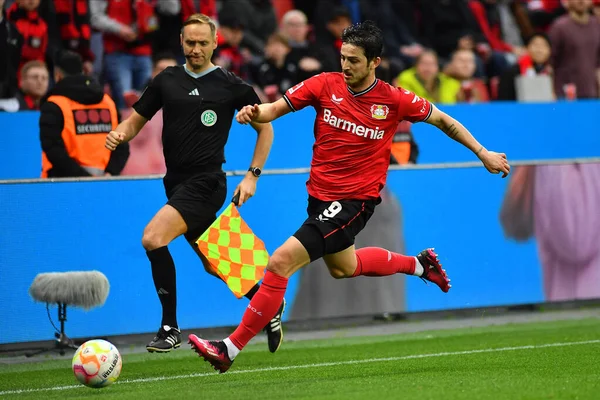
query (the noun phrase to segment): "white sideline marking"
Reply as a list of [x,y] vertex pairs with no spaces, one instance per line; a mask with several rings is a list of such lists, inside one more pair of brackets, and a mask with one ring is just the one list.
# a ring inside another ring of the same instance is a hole
[[[446,352],[379,358],[320,363],[251,369],[245,370],[233,370],[226,375],[279,371],[347,365],[385,362],[415,359],[449,356],[511,351],[557,347],[562,347],[578,345],[596,344],[600,343],[600,339],[584,341],[572,342],[553,343],[538,345],[530,345],[510,347],[481,349],[450,352]],[[114,384],[117,385],[151,382],[212,376],[219,376],[215,371],[211,373],[197,373],[184,375],[152,377],[128,380],[120,380]],[[7,395],[39,392],[48,391],[60,391],[84,387],[81,385],[70,385],[68,386],[58,386],[43,388],[0,391],[0,396]]]

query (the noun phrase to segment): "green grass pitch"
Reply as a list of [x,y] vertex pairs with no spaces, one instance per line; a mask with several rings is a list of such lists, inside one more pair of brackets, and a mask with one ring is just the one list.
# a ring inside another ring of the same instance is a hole
[[264,344],[250,345],[236,360],[229,372],[219,375],[192,352],[187,344],[169,354],[124,354],[122,375],[117,383],[105,389],[92,389],[81,386],[75,380],[68,360],[55,360],[0,366],[0,398],[15,399],[194,399],[279,399],[442,399],[446,400],[465,399],[600,399],[600,319],[502,325],[469,329],[434,331],[389,336],[346,338],[330,340],[286,342],[276,355],[268,353]]

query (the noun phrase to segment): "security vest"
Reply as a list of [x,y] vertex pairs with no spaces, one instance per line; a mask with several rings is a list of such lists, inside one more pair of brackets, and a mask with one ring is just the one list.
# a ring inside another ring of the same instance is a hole
[[393,158],[397,164],[406,164],[410,162],[416,162],[416,157],[418,154],[411,130],[411,123],[407,121],[401,121],[394,135],[391,148],[391,153]]
[[[108,133],[116,128],[118,124],[118,116],[115,104],[111,98],[105,94],[101,102],[93,105],[84,105],[63,96],[49,96],[48,101],[57,105],[62,111],[64,122],[62,136],[68,155],[75,160],[84,168],[93,175],[103,175],[112,153],[105,146],[105,140]],[[48,178],[48,172],[53,167],[43,151],[42,156],[42,178]]]

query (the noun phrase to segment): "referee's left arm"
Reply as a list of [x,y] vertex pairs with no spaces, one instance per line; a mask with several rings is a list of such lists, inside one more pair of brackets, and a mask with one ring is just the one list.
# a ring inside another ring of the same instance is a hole
[[234,197],[239,196],[236,205],[241,206],[255,194],[257,182],[260,173],[256,173],[256,168],[262,169],[268,157],[273,140],[273,129],[271,123],[256,123],[252,122],[251,125],[256,131],[258,135],[251,164],[249,169],[245,176],[234,191]]
[[257,138],[251,164],[251,167],[263,168],[270,152],[274,137],[274,131],[271,123],[262,123],[252,122],[251,125],[257,133]]

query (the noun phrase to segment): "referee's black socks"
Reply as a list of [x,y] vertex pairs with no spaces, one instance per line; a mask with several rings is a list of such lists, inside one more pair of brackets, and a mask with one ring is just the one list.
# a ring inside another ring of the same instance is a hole
[[250,300],[253,298],[253,297],[258,291],[260,287],[260,286],[258,283],[248,291],[244,296]]
[[162,305],[162,321],[161,326],[167,325],[171,327],[178,328],[176,313],[176,308],[177,304],[176,297],[176,274],[174,262],[167,246],[165,246],[146,252],[147,256],[151,263],[152,273],[155,287]]

